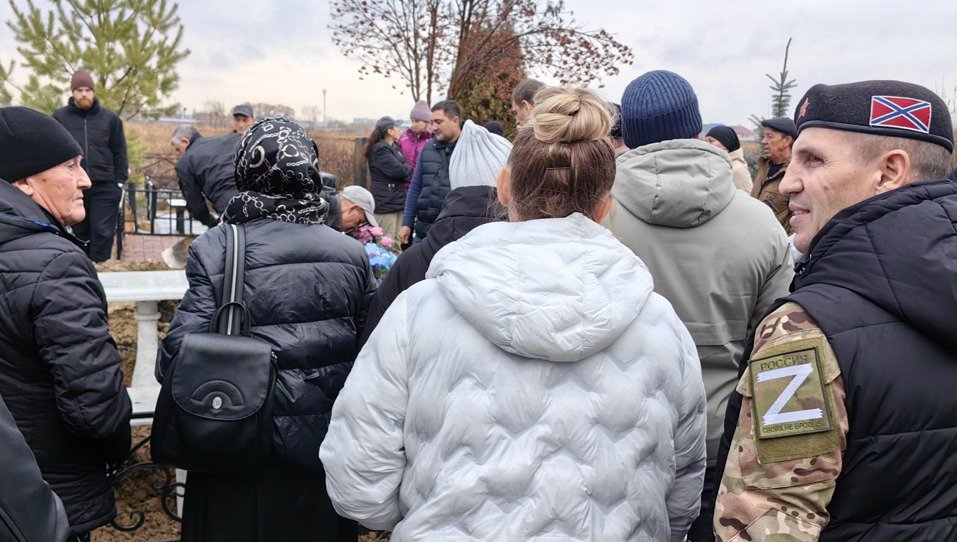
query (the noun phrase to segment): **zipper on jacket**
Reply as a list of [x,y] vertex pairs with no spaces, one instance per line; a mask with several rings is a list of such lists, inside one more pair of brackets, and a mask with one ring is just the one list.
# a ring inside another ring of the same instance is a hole
[[89,153],[88,138],[87,121],[87,117],[88,116],[84,115],[84,158],[86,161],[87,167],[87,171],[89,174]]

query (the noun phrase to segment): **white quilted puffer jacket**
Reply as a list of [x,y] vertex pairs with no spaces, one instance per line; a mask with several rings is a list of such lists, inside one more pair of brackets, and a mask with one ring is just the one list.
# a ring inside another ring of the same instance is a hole
[[374,529],[393,529],[392,541],[503,540],[682,540],[698,512],[705,464],[705,397],[695,345],[667,301],[653,292],[652,278],[643,263],[601,226],[578,214],[566,218],[483,225],[440,251],[431,263],[427,279],[397,297],[363,349],[333,409],[331,424],[319,454],[326,470],[328,492],[338,512]]

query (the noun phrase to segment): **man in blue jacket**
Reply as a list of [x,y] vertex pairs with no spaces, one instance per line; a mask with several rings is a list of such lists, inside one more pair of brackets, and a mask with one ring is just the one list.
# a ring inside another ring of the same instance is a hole
[[72,96],[65,107],[58,109],[52,116],[67,129],[81,147],[83,158],[82,165],[93,184],[83,197],[87,217],[73,227],[74,235],[89,242],[85,250],[93,262],[102,262],[110,258],[119,214],[119,208],[122,197],[122,185],[127,181],[129,168],[126,141],[122,121],[115,113],[101,105],[95,95],[93,77],[85,70],[76,70],[71,79]]

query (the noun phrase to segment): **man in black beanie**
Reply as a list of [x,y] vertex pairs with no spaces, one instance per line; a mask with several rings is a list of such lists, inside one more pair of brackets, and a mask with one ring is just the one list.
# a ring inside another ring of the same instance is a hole
[[922,86],[896,81],[868,81],[839,85],[815,85],[799,100],[795,113],[797,135],[789,168],[780,185],[781,194],[789,198],[795,247],[805,255],[797,265],[791,295],[777,301],[749,339],[736,394],[729,403],[719,461],[726,466],[717,497],[714,527],[719,540],[954,540],[957,497],[957,397],[952,388],[957,379],[957,182],[946,179],[954,143],[949,110],[938,96]]
[[85,540],[91,530],[110,521],[116,514],[109,466],[120,462],[129,454],[131,403],[123,383],[119,354],[108,330],[105,296],[94,269],[81,247],[85,244],[66,229],[84,219],[83,191],[90,189],[91,182],[81,164],[81,148],[70,134],[51,117],[23,107],[0,108],[0,235],[0,393],[34,453],[43,476],[64,503],[74,537]]
[[95,95],[93,77],[84,70],[76,70],[71,79],[72,97],[68,100],[68,105],[54,112],[53,117],[68,130],[81,147],[83,158],[82,165],[92,182],[84,197],[86,217],[74,227],[74,233],[82,239],[90,241],[85,250],[94,262],[102,262],[110,258],[119,215],[119,207],[122,197],[122,185],[127,181],[129,169],[126,140],[122,122],[116,114],[101,105]]

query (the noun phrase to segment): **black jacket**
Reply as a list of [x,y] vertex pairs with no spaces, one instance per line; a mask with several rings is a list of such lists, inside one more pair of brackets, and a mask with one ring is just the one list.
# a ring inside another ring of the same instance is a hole
[[363,330],[361,344],[365,343],[392,302],[404,291],[425,278],[429,266],[436,253],[444,246],[459,239],[480,225],[506,219],[506,210],[498,203],[495,188],[483,186],[457,188],[451,191],[446,198],[441,212],[422,242],[403,251],[377,290]]
[[380,140],[373,145],[369,159],[370,182],[370,190],[375,200],[375,213],[380,214],[402,211],[404,207],[406,193],[405,182],[411,174],[411,169],[397,144],[390,145],[384,140]]
[[78,241],[27,196],[7,182],[0,182],[0,393],[34,453],[43,476],[63,501],[74,531],[85,532],[110,521],[115,515],[112,481],[107,475],[107,464],[119,462],[129,454],[131,403],[123,384],[119,356],[108,329],[105,297],[91,262],[77,245]]
[[[801,305],[824,333],[841,367],[850,426],[841,470],[828,511],[831,518],[821,535],[820,540],[957,540],[957,395],[953,390],[957,374],[957,185],[953,180],[914,184],[867,200],[837,214],[814,239],[808,255],[797,266],[792,293],[769,310],[791,300]],[[730,403],[721,453],[725,458],[734,424],[727,423],[740,412],[741,398],[736,393]]]
[[421,190],[416,203],[416,213],[414,227],[414,231],[417,236],[424,239],[433,223],[437,218],[442,208],[445,198],[450,191],[449,162],[456,143],[447,143],[433,138],[427,142],[420,155],[417,166],[422,172]]
[[125,183],[128,177],[129,164],[127,154],[127,146],[122,122],[116,114],[100,105],[98,99],[94,98],[93,106],[88,111],[76,108],[74,98],[69,98],[68,105],[54,112],[53,117],[71,133],[83,150],[82,164],[92,182],[106,182]]
[[[246,242],[244,287],[244,301],[249,309],[252,337],[271,343],[278,357],[278,371],[275,411],[274,451],[287,463],[319,470],[318,450],[327,429],[333,403],[342,387],[358,352],[358,339],[374,290],[373,275],[363,248],[357,241],[324,225],[305,225],[261,218],[245,223]],[[197,238],[190,247],[186,270],[189,286],[158,354],[157,379],[161,382],[186,333],[205,332],[220,299],[225,269],[225,225],[220,225]]]
[[207,198],[217,213],[222,214],[229,200],[239,194],[235,182],[235,150],[240,137],[231,132],[217,137],[201,137],[191,142],[186,152],[180,158],[175,167],[180,188],[191,216],[209,227],[215,226],[219,220],[209,212],[206,202]]
[[69,525],[63,505],[43,479],[33,454],[1,397],[0,399],[0,470],[3,474],[0,478],[0,540],[18,542],[60,542],[65,540],[69,533]]

